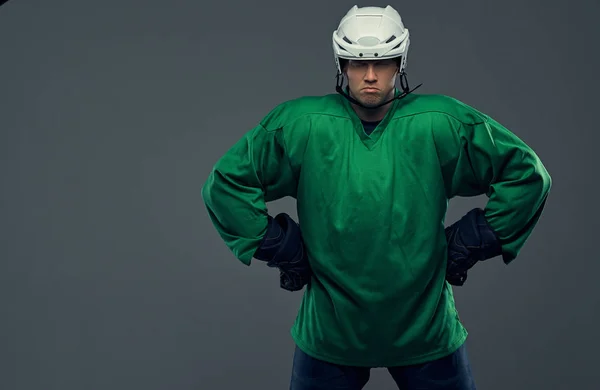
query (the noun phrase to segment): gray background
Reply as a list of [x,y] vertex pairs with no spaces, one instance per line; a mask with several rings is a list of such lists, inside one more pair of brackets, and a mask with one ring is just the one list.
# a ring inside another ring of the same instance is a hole
[[[0,208],[0,390],[91,390],[284,389],[288,387],[293,346],[289,333],[301,295],[279,290],[276,272],[260,264],[247,268],[232,257],[210,224],[199,191],[216,159],[278,103],[302,95],[316,95],[334,92],[335,75],[330,35],[353,1],[254,2],[150,1],[40,1],[12,0],[0,8],[0,174],[2,186]],[[599,2],[590,0],[566,2],[522,0],[486,1],[434,1],[393,2],[413,35],[407,68],[410,84],[425,83],[418,92],[449,94],[482,110],[509,127],[537,151],[553,177],[553,188],[545,213],[518,260],[507,268],[498,261],[480,264],[471,272],[467,286],[456,290],[457,305],[470,334],[469,349],[480,390],[599,389],[598,327],[600,258],[598,254],[597,147]],[[451,222],[485,198],[455,200],[447,217]],[[377,369],[366,389],[394,389],[393,383],[385,371]],[[294,204],[288,199],[270,204],[271,210],[294,213]]]

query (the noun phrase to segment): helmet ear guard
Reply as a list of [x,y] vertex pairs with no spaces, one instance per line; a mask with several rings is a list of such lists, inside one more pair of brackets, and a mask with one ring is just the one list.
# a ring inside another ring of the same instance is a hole
[[[405,27],[399,14],[394,8],[388,5],[384,8],[380,7],[359,7],[355,5],[345,15],[332,35],[332,42],[335,62],[337,70],[336,80],[337,78],[336,91],[355,104],[365,108],[378,108],[396,99],[401,99],[422,85],[421,84],[410,91],[405,71],[410,40],[409,30]],[[386,59],[397,59],[399,63],[398,75],[403,93],[375,107],[366,107],[348,95],[342,88],[345,63],[349,60],[383,60]]]

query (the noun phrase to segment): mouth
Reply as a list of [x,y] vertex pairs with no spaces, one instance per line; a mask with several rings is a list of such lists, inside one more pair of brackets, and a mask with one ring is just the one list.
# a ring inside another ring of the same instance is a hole
[[379,90],[376,88],[370,87],[366,87],[361,90],[368,93],[378,92]]

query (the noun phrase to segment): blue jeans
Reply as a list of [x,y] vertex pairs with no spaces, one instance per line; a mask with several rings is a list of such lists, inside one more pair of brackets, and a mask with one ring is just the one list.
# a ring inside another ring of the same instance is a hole
[[[457,351],[443,358],[423,364],[386,368],[400,390],[477,390],[473,379],[465,345],[463,344]],[[311,357],[296,347],[294,355],[290,390],[361,390],[368,383],[370,376],[370,368],[364,367],[343,366],[329,363]]]

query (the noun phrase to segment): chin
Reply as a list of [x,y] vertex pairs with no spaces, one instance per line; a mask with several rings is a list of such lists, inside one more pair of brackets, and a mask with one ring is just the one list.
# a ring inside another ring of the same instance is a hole
[[383,97],[378,94],[379,95],[372,95],[365,97],[364,95],[360,100],[360,102],[364,105],[368,107],[372,107],[376,106],[380,104],[384,101]]

